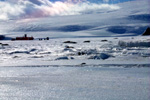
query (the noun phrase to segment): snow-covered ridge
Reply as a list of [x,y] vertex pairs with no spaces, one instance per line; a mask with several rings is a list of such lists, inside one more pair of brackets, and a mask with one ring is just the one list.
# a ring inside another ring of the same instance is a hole
[[148,39],[144,41],[119,41],[118,45],[120,46],[129,47],[150,47],[150,39]]
[[88,65],[88,64],[92,65],[105,64],[149,64],[150,54],[150,44],[149,46],[150,40],[146,37],[120,37],[116,38],[112,37],[106,38],[92,38],[88,39],[84,38],[72,39],[74,38],[62,39],[54,39],[42,41],[35,40],[31,42],[29,41],[1,41],[0,48],[0,56],[1,56],[0,60],[1,66],[20,65],[71,65],[75,65],[84,64]]

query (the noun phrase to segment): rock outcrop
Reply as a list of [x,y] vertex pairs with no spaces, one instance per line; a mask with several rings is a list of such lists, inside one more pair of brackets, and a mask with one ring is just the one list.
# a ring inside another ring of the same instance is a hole
[[5,36],[1,35],[0,36],[0,40],[6,39],[5,38]]
[[144,33],[143,32],[142,36],[150,35],[150,27],[148,27]]

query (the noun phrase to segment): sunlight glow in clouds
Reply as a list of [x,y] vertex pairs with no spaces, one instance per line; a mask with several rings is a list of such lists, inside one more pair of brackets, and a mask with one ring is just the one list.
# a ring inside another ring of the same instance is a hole
[[43,17],[54,16],[70,15],[83,14],[84,14],[88,12],[93,12],[98,10],[102,11],[100,10],[106,11],[115,10],[119,9],[119,7],[115,5],[105,4],[101,4],[91,3],[85,0],[69,0],[57,1],[53,2],[48,0],[3,0],[5,1],[0,1],[0,20],[18,19],[33,18]]

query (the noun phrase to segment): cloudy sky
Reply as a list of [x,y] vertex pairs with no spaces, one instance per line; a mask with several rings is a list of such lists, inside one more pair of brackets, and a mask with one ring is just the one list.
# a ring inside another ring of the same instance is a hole
[[[142,32],[146,27],[148,27],[150,23],[148,20],[150,19],[150,14],[149,7],[150,3],[149,0],[0,0],[0,34],[5,34],[17,32],[25,32],[32,31],[37,32],[44,31],[46,34],[46,31],[50,33],[55,31],[56,34],[64,34],[59,32],[70,32],[69,34],[73,33],[71,32],[76,32],[84,34],[85,33],[92,33],[97,34],[101,32],[109,34],[111,32],[116,33],[114,32],[121,33],[132,33],[130,34],[137,32],[132,30],[137,29],[139,30],[143,28]],[[118,28],[120,29],[117,28],[117,32],[115,27],[120,27]]]
[[110,4],[114,4],[122,2],[128,1],[130,0],[0,0],[0,20],[18,19],[25,18],[32,18],[43,17],[54,16],[71,15],[75,15],[84,13],[89,11],[96,10],[100,9],[111,10],[119,9],[119,6]]

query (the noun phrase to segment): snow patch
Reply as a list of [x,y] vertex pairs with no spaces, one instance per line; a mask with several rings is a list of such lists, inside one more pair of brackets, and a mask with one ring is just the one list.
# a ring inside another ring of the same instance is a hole
[[104,60],[110,58],[108,57],[112,57],[108,54],[104,53],[102,53],[98,54],[99,55],[89,57],[89,59],[100,59]]
[[119,46],[124,47],[150,47],[150,41],[119,41],[118,44]]

